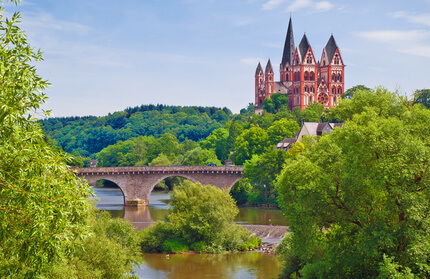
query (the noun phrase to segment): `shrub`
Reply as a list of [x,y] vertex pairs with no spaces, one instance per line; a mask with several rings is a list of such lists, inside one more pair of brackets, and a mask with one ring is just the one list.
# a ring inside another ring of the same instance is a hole
[[176,253],[187,252],[189,251],[189,247],[188,246],[183,239],[177,238],[173,239],[168,239],[164,241],[162,245],[162,249],[164,253]]
[[[185,181],[184,183],[173,190],[171,204],[173,206],[164,221],[159,222],[141,233],[141,247],[144,252],[161,252],[166,251],[175,252],[177,247],[181,253],[184,246],[191,246],[191,249],[197,252],[219,253],[225,251],[236,251],[240,248],[247,247],[250,239],[249,232],[233,222],[234,217],[237,215],[238,211],[234,201],[228,193],[212,186],[204,186],[199,183],[195,184],[189,181]],[[171,242],[181,238],[182,242]],[[178,243],[184,243],[183,247]]]
[[191,250],[197,253],[203,253],[208,251],[208,246],[205,242],[201,241],[200,241],[193,243],[190,248],[192,249]]

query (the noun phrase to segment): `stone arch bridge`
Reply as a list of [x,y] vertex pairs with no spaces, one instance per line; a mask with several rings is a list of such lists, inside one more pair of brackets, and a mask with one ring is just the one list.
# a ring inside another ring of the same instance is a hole
[[155,185],[166,178],[171,177],[182,177],[190,180],[193,182],[199,182],[204,185],[212,185],[220,189],[231,188],[236,182],[242,178],[243,166],[183,166],[153,167],[144,166],[142,167],[111,167],[89,168],[76,168],[76,175],[85,179],[90,183],[94,183],[100,179],[109,180],[117,184],[122,191],[124,198],[124,204],[127,206],[143,206],[148,205],[150,195]]

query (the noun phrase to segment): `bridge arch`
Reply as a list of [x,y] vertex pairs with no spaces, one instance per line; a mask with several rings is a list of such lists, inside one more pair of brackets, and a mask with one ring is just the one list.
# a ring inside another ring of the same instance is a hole
[[243,166],[173,166],[171,167],[139,167],[95,168],[81,168],[76,170],[76,174],[90,182],[100,179],[104,179],[109,180],[117,184],[120,188],[124,195],[124,205],[136,206],[148,205],[150,194],[157,183],[169,177],[182,177],[193,182],[199,182],[204,185],[209,184],[222,189],[226,188],[230,189],[236,182],[242,178]]

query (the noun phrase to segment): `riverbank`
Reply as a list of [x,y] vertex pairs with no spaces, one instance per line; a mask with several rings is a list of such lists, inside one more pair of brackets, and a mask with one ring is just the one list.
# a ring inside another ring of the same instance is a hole
[[269,253],[273,253],[280,242],[284,237],[287,232],[288,226],[282,226],[260,225],[241,225],[250,231],[258,237],[262,239],[262,245],[257,249],[254,250],[258,252]]

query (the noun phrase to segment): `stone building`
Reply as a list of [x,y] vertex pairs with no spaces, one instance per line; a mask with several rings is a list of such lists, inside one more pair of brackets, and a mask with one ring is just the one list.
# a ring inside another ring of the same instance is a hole
[[341,128],[343,125],[343,123],[337,123],[317,122],[304,122],[300,130],[296,133],[295,138],[286,138],[282,141],[277,144],[276,147],[277,149],[281,149],[286,151],[290,149],[293,144],[301,140],[305,136],[321,136],[325,133],[330,134],[333,129],[337,128]]
[[321,59],[317,61],[313,50],[307,38],[306,34],[303,35],[299,45],[295,48],[291,16],[290,16],[284,47],[282,59],[280,66],[280,81],[275,81],[273,67],[269,58],[264,71],[260,63],[258,65],[255,74],[255,113],[261,113],[263,109],[263,101],[275,93],[287,94],[289,101],[289,108],[293,109],[297,107],[302,110],[306,108],[309,103],[316,101],[322,104],[327,108],[335,106],[340,96],[344,91],[344,65],[340,51],[332,34],[322,52]]

